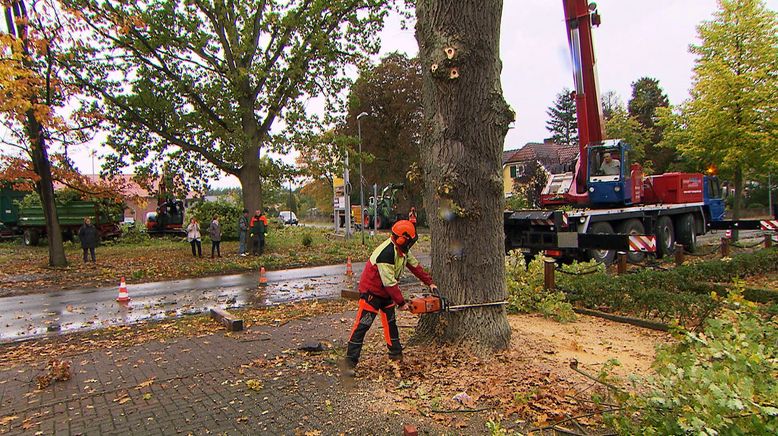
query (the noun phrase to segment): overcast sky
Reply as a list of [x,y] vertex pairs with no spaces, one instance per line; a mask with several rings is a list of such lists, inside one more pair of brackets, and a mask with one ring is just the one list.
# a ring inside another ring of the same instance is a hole
[[[594,31],[596,56],[598,64],[600,92],[616,91],[624,103],[629,99],[632,82],[643,76],[657,78],[672,104],[677,104],[688,98],[694,57],[688,52],[688,47],[696,38],[696,27],[701,21],[710,19],[716,8],[716,0],[598,0],[597,4],[602,18],[602,25]],[[545,127],[547,109],[564,86],[572,89],[572,74],[561,0],[505,0],[501,36],[502,82],[505,98],[517,113],[517,121],[506,137],[505,149],[519,148],[528,142],[541,141],[550,135]],[[401,30],[399,18],[390,20],[382,36],[382,54],[398,50],[415,56],[418,51],[413,29]],[[74,154],[80,171],[91,172],[91,160],[87,149]],[[219,186],[238,186],[237,179],[226,178],[212,185]],[[778,9],[778,0],[768,0],[767,5],[773,10]]]

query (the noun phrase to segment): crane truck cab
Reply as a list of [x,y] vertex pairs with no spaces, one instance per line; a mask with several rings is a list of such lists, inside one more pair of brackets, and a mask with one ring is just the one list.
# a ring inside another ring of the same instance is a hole
[[592,206],[630,205],[640,203],[642,195],[642,168],[636,164],[631,164],[630,158],[631,146],[622,140],[607,140],[588,146],[588,163],[587,188],[589,195],[589,200]]
[[714,175],[707,175],[703,177],[703,199],[705,207],[706,219],[709,221],[723,221],[725,218],[725,196],[721,187],[718,177]]

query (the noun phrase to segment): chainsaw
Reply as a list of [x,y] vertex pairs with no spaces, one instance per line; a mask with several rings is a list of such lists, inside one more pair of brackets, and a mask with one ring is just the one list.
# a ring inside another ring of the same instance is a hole
[[425,314],[441,312],[455,312],[471,308],[497,306],[504,305],[508,301],[455,305],[450,305],[447,299],[437,293],[414,294],[408,303],[411,313],[416,314]]

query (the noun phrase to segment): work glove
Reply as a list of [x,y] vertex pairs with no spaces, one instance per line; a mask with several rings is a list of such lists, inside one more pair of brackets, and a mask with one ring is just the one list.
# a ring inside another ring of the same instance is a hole
[[397,308],[401,311],[408,311],[410,310],[410,306],[406,301],[405,303]]
[[253,239],[254,234],[252,233],[251,232],[250,237],[252,237]]
[[438,293],[438,288],[435,284],[431,284],[429,287],[431,293],[435,295],[439,294]]

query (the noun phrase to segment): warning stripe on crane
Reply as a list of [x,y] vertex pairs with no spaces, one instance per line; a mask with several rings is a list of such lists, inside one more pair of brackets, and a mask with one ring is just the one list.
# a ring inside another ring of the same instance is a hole
[[548,226],[552,226],[555,224],[553,219],[535,219],[531,220],[531,225]]
[[655,236],[645,235],[629,235],[629,243],[630,251],[637,252],[647,252],[652,253],[656,252],[656,240]]
[[562,215],[562,226],[563,228],[567,228],[569,224],[569,221],[568,216],[566,212],[563,212]]
[[760,221],[761,230],[772,231],[778,231],[778,220],[764,220]]

